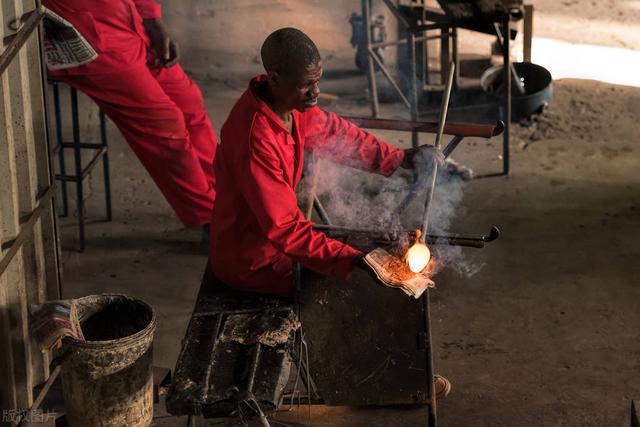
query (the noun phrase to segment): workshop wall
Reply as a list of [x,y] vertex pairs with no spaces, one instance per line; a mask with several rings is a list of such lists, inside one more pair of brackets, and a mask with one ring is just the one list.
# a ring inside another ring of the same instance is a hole
[[[197,73],[209,73],[214,74],[222,68],[226,71],[242,71],[252,75],[261,71],[259,52],[260,46],[268,34],[276,29],[287,26],[293,26],[305,32],[316,42],[327,63],[344,60],[353,62],[355,51],[350,45],[351,29],[349,18],[353,12],[361,14],[361,2],[357,0],[310,0],[306,1],[284,0],[245,0],[227,1],[205,0],[183,0],[179,2],[168,0],[158,0],[163,6],[164,18],[172,34],[180,44],[183,64],[186,68]],[[374,2],[374,14],[387,12],[383,2]],[[392,28],[389,32],[390,37],[395,37],[395,23],[387,17],[387,21]]]
[[[33,402],[33,387],[49,376],[48,357],[42,354],[29,338],[28,305],[60,297],[57,238],[52,199],[51,179],[45,119],[39,42],[36,29],[0,77],[0,96],[3,100],[0,106],[0,410],[28,409]],[[35,0],[2,0],[0,8],[0,39],[13,34],[10,23],[35,7]],[[0,413],[0,425],[13,419],[13,413]]]

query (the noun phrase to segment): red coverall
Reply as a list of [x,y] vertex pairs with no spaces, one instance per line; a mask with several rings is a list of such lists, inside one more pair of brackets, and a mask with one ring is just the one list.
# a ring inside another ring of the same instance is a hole
[[211,266],[216,277],[231,287],[254,292],[290,295],[293,291],[293,266],[295,262],[320,273],[346,278],[352,270],[354,258],[361,252],[312,229],[312,223],[306,220],[298,207],[294,190],[302,175],[304,149],[309,149],[317,155],[344,164],[388,176],[398,168],[404,157],[403,151],[387,145],[347,121],[316,107],[303,112],[293,111],[294,131],[290,134],[272,110],[255,95],[256,86],[265,83],[265,76],[258,76],[252,80],[249,87],[235,105],[223,127],[215,165],[216,197],[211,224]]
[[98,58],[87,64],[61,71],[50,71],[49,75],[89,95],[116,125],[150,174],[184,225],[189,228],[210,222],[214,197],[212,165],[218,141],[206,112],[201,93],[196,85],[184,72],[180,66],[150,68],[146,64],[151,55],[148,40],[141,19],[161,17],[160,6],[153,0],[43,0],[43,4],[72,23],[98,53]]

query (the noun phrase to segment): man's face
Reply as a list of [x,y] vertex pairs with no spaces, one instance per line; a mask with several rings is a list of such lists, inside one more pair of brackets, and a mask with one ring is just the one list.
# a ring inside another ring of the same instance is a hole
[[273,82],[275,87],[274,94],[277,98],[277,101],[291,110],[295,109],[302,112],[317,105],[317,98],[320,92],[319,85],[323,70],[321,60],[315,64],[291,73],[290,75],[279,75]]

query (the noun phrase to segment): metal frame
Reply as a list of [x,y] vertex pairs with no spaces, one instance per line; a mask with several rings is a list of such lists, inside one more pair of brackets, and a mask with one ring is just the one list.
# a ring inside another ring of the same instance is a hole
[[[381,0],[396,18],[402,29],[408,33],[407,38],[381,43],[371,43],[371,0],[361,0],[363,20],[366,28],[366,35],[365,39],[368,62],[367,76],[371,95],[372,118],[378,118],[379,114],[376,74],[374,62],[397,93],[402,101],[409,108],[411,120],[416,121],[419,115],[418,103],[419,99],[417,78],[416,43],[434,39],[441,39],[441,79],[443,84],[449,72],[444,65],[452,63],[458,69],[457,26],[444,15],[423,9],[423,17],[425,21],[434,21],[417,25],[412,25],[407,21],[398,8],[391,0]],[[375,52],[373,48],[393,45],[398,46],[406,43],[410,45],[410,97],[405,95]],[[502,158],[502,172],[483,175],[484,177],[508,175],[510,171],[510,150],[509,146],[511,121],[511,81],[512,75],[509,43],[504,43],[503,53],[504,77],[507,86],[500,111],[502,120],[506,126],[503,135]],[[512,19],[511,14],[506,14],[501,21],[505,35],[510,33]],[[427,66],[423,72],[423,89],[425,83],[429,83],[428,58],[424,58]],[[412,131],[412,146],[417,147],[419,142],[417,133]],[[427,31],[440,29],[440,34],[436,36],[428,36]],[[458,86],[458,70],[454,75],[454,87]],[[500,41],[501,36],[497,30],[496,35]]]
[[[37,408],[57,374],[56,370],[50,371],[48,353],[44,354],[31,345],[28,329],[28,305],[62,297],[57,231],[54,201],[54,188],[49,148],[44,83],[45,68],[43,63],[41,22],[46,10],[38,0],[3,1],[0,10],[0,22],[15,22],[15,33],[7,34],[7,27],[0,27],[0,37],[9,43],[0,56],[0,88],[6,101],[0,108],[0,119],[4,122],[0,131],[0,161],[3,179],[2,200],[0,207],[0,306],[0,375],[2,376],[0,402],[4,408]],[[44,389],[34,400],[33,386],[49,377]],[[26,14],[24,9],[36,6]],[[30,37],[36,32],[37,39]]]
[[[60,173],[55,176],[56,180],[61,181],[62,209],[62,216],[67,216],[69,208],[67,186],[67,182],[75,182],[76,190],[76,197],[79,238],[78,251],[83,253],[85,246],[85,220],[84,209],[85,205],[83,185],[84,179],[88,177],[98,162],[102,159],[103,173],[103,178],[105,197],[106,221],[112,221],[112,211],[108,146],[105,115],[103,111],[99,111],[100,143],[91,143],[81,142],[80,137],[77,89],[71,87],[69,89],[71,106],[72,142],[64,142],[62,131],[62,118],[59,87],[60,83],[54,80],[49,81],[53,86],[55,123],[57,142],[53,153],[58,155]],[[65,160],[65,149],[73,149],[74,165],[73,174],[67,174]],[[82,156],[82,150],[95,150],[87,164],[83,167]]]

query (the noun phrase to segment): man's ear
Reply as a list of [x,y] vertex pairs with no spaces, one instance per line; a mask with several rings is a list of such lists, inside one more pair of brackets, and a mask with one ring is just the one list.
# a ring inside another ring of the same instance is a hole
[[271,71],[267,72],[267,80],[271,87],[272,87],[276,88],[280,86],[281,82],[281,76],[275,71]]

